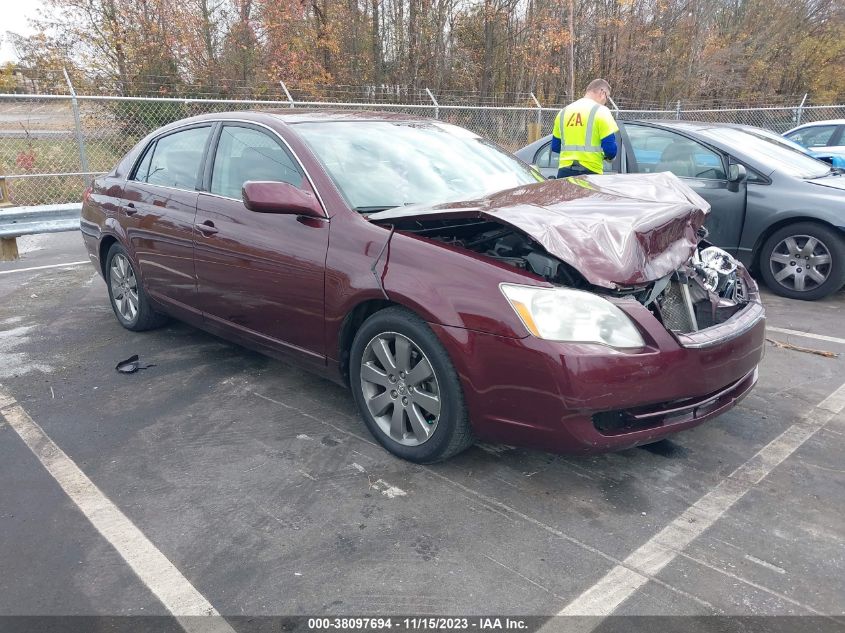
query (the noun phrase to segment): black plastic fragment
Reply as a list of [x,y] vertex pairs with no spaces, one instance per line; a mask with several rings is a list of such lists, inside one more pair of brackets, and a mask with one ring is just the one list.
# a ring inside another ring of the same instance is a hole
[[142,365],[140,362],[139,356],[136,354],[118,363],[115,368],[119,373],[129,374],[134,373],[140,369],[144,369],[156,366],[155,364],[148,364]]

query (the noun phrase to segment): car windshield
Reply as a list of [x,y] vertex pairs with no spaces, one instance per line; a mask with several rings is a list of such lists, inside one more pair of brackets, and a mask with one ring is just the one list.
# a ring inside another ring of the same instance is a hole
[[788,175],[799,178],[817,178],[827,175],[831,171],[829,165],[766,135],[767,134],[732,128],[711,128],[700,131],[702,135],[716,141],[738,149],[751,159],[771,169],[780,171]]
[[496,191],[536,182],[540,178],[527,166],[491,143],[460,127],[431,121],[411,122],[367,121],[335,121],[329,122],[296,124],[295,128],[318,157],[350,205],[360,212],[371,212],[418,203],[430,204],[460,199],[468,199]]

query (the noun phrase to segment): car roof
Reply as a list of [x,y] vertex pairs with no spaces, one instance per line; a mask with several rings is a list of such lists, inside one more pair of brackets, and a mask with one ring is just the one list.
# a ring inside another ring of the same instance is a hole
[[356,110],[346,110],[337,108],[321,109],[295,108],[276,108],[264,110],[250,110],[216,113],[205,115],[205,118],[232,119],[259,119],[263,117],[270,116],[286,124],[293,124],[307,122],[361,121],[419,121],[430,120],[430,118],[394,111]]
[[627,124],[631,123],[652,124],[664,127],[689,131],[694,132],[715,128],[733,128],[752,127],[741,124],[737,124],[713,122],[693,121],[686,120],[682,121],[669,119],[636,119],[638,120],[622,121]]
[[274,116],[286,123],[292,124],[306,122],[353,121],[421,121],[430,119],[430,117],[417,116],[402,112],[392,111],[359,110],[323,109],[306,110],[302,109],[289,109],[269,112]]
[[845,119],[835,119],[821,120],[804,123],[792,129],[799,129],[807,127],[822,125],[845,125]]

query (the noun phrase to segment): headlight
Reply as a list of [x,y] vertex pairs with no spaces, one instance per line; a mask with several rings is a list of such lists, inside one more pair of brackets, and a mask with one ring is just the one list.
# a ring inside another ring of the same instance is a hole
[[612,303],[592,293],[564,288],[544,288],[500,283],[501,290],[529,331],[538,338],[555,341],[598,343],[617,348],[639,348],[645,345],[639,332],[624,312]]

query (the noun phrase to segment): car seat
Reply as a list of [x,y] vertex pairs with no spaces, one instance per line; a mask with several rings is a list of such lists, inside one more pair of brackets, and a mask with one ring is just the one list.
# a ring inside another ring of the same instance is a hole
[[674,141],[663,150],[660,158],[660,162],[656,165],[655,170],[657,172],[669,171],[680,177],[696,177],[696,167],[694,155],[696,150],[695,146],[689,143],[681,141]]

